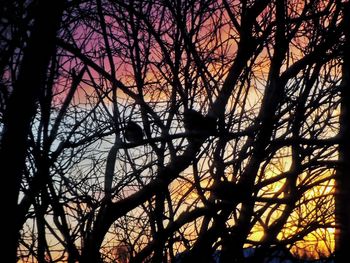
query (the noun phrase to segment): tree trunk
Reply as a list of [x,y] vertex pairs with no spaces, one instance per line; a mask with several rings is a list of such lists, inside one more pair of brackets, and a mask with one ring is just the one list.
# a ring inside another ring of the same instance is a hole
[[4,114],[4,125],[1,144],[0,155],[0,165],[3,177],[3,184],[10,192],[1,191],[1,199],[3,202],[2,212],[10,214],[3,216],[3,232],[9,235],[4,237],[2,259],[3,262],[16,262],[16,253],[18,242],[20,225],[19,227],[18,209],[17,205],[27,149],[27,137],[29,133],[32,120],[36,112],[36,107],[39,94],[44,89],[47,69],[55,49],[55,44],[56,34],[62,14],[62,1],[47,1],[43,0],[36,3],[36,11],[35,20],[29,40],[23,54],[23,59],[20,66],[18,77]]
[[336,192],[336,237],[335,248],[336,262],[348,262],[348,252],[350,241],[350,173],[349,175],[350,167],[350,30],[349,26],[350,22],[350,4],[346,3],[344,6],[344,12],[343,27],[345,39],[343,62],[343,71],[342,69],[343,77],[341,87],[341,105],[340,126],[339,137],[340,135],[339,154],[339,167],[337,171]]

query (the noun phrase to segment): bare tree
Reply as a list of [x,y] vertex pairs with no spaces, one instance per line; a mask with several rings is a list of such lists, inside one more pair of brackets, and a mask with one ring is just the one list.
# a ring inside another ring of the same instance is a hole
[[[62,14],[62,3],[58,1],[53,1],[50,5],[43,1],[38,2],[28,3],[28,6],[33,9],[33,15],[29,13],[22,13],[23,16],[32,16],[33,20],[33,25],[30,29],[30,35],[27,39],[25,47],[22,54],[14,54],[11,52],[16,52],[16,37],[20,37],[22,30],[28,30],[21,23],[18,28],[11,27],[11,23],[4,28],[2,32],[5,36],[10,36],[15,38],[15,41],[9,41],[10,45],[4,50],[5,56],[2,66],[2,75],[6,78],[13,80],[13,86],[10,87],[2,86],[2,94],[7,94],[8,98],[2,116],[3,123],[0,154],[0,167],[5,174],[4,179],[4,184],[12,191],[2,191],[1,199],[5,200],[3,210],[12,214],[4,217],[4,222],[3,227],[7,230],[8,236],[3,249],[3,257],[6,262],[15,262],[19,227],[18,216],[20,212],[17,205],[21,183],[25,166],[25,159],[28,146],[27,139],[29,132],[32,118],[35,116],[37,101],[40,93],[45,91],[46,72],[55,48],[55,40],[60,21]],[[6,3],[3,7],[5,12],[13,10],[17,7],[16,3]],[[16,68],[4,66],[10,61],[12,53],[12,59],[20,61]],[[42,41],[42,36],[46,36],[46,42]],[[7,19],[17,19],[8,15]],[[15,31],[12,36],[11,30]]]
[[[200,1],[119,1],[97,0],[93,1],[73,1],[67,4],[57,39],[57,50],[51,54],[46,66],[46,90],[37,96],[38,110],[33,112],[25,138],[27,142],[20,179],[21,234],[18,256],[40,262],[66,260],[70,262],[110,262],[117,261],[144,262],[188,261],[255,262],[278,256],[294,258],[305,252],[307,239],[312,241],[315,252],[322,239],[328,247],[312,257],[330,256],[334,249],[329,235],[335,227],[334,181],[340,177],[345,166],[337,167],[338,151],[345,154],[344,145],[338,149],[338,132],[345,119],[343,114],[339,121],[339,110],[344,111],[342,80],[340,62],[343,55],[344,13],[346,5],[340,1]],[[346,204],[339,194],[339,212],[344,211],[340,204]],[[9,139],[3,137],[2,148]]]

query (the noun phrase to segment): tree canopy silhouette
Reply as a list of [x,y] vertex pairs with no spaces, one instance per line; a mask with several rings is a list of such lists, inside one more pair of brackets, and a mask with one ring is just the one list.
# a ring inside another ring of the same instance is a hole
[[31,0],[27,1],[6,1],[1,8],[0,165],[3,176],[3,184],[11,193],[2,191],[4,227],[11,233],[4,247],[3,259],[7,262],[195,262],[263,262],[279,255],[290,258],[335,258],[337,262],[345,262],[350,235],[348,159],[350,155],[348,118],[349,106],[349,2],[338,0],[287,1],[211,0],[141,0],[50,1]]

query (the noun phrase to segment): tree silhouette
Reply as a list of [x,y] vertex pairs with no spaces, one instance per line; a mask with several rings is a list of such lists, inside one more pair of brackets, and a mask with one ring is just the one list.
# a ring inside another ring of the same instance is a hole
[[339,167],[337,171],[336,203],[336,221],[337,225],[336,242],[336,262],[346,262],[345,257],[348,253],[346,248],[350,241],[350,217],[349,212],[350,188],[349,174],[348,176],[349,166],[347,161],[350,157],[349,146],[349,132],[350,132],[348,120],[349,120],[349,114],[350,96],[349,92],[350,74],[350,57],[349,53],[350,43],[350,34],[348,25],[350,21],[350,14],[349,12],[350,8],[349,3],[345,3],[343,8],[344,12],[342,23],[345,38],[344,42],[343,53],[342,76],[342,81],[340,85],[341,101],[340,129],[339,134],[340,139],[339,148]]
[[[4,222],[3,227],[7,229],[8,236],[3,249],[3,260],[10,262],[14,262],[16,257],[16,250],[21,218],[17,203],[24,170],[26,154],[29,146],[27,140],[32,120],[35,115],[37,103],[39,99],[40,93],[49,92],[45,84],[46,78],[46,72],[55,49],[55,40],[60,21],[62,14],[62,4],[58,1],[53,1],[50,5],[43,1],[28,3],[28,8],[27,13],[22,13],[18,10],[18,15],[22,15],[17,22],[15,17],[10,16],[16,14],[10,12],[17,8],[19,3],[4,3],[2,12],[6,15],[2,32],[5,38],[4,43],[9,36],[8,44],[2,52],[4,55],[1,67],[2,75],[5,79],[2,86],[2,99],[6,101],[2,114],[2,136],[0,152],[0,166],[4,174],[4,184],[12,191],[2,191],[1,199],[6,201],[3,207],[4,211],[11,211],[12,215],[4,217]],[[18,41],[22,36],[26,44],[21,54],[17,54]],[[25,23],[30,21],[30,19],[34,19],[32,27],[26,28]],[[12,86],[6,87],[6,79],[13,81]],[[20,60],[20,64],[16,65],[9,65],[14,60]],[[27,37],[23,36],[27,29],[31,34]],[[15,20],[16,24],[11,24],[10,20]],[[45,43],[41,38],[45,36]],[[15,39],[11,39],[12,32],[14,32],[12,37]],[[19,68],[15,69],[14,66]]]
[[[71,262],[213,262],[262,262],[277,255],[290,258],[313,257],[329,257],[343,255],[349,238],[347,209],[349,192],[347,178],[347,135],[348,37],[347,16],[348,4],[338,0],[322,1],[233,1],[229,0],[97,1],[67,1],[61,6],[52,8],[42,1],[30,1],[20,10],[18,0],[4,6],[4,24],[1,68],[1,167],[8,175],[4,182],[13,191],[9,197],[4,192],[5,212],[15,208],[16,224],[6,248],[9,256],[7,262],[14,262],[15,248],[19,260],[46,262],[66,261]],[[332,234],[337,224],[336,247]],[[10,19],[15,13],[22,24]],[[13,219],[9,216],[4,227],[8,227]],[[29,20],[30,34],[24,25]],[[23,111],[18,111],[18,105],[23,105]]]

